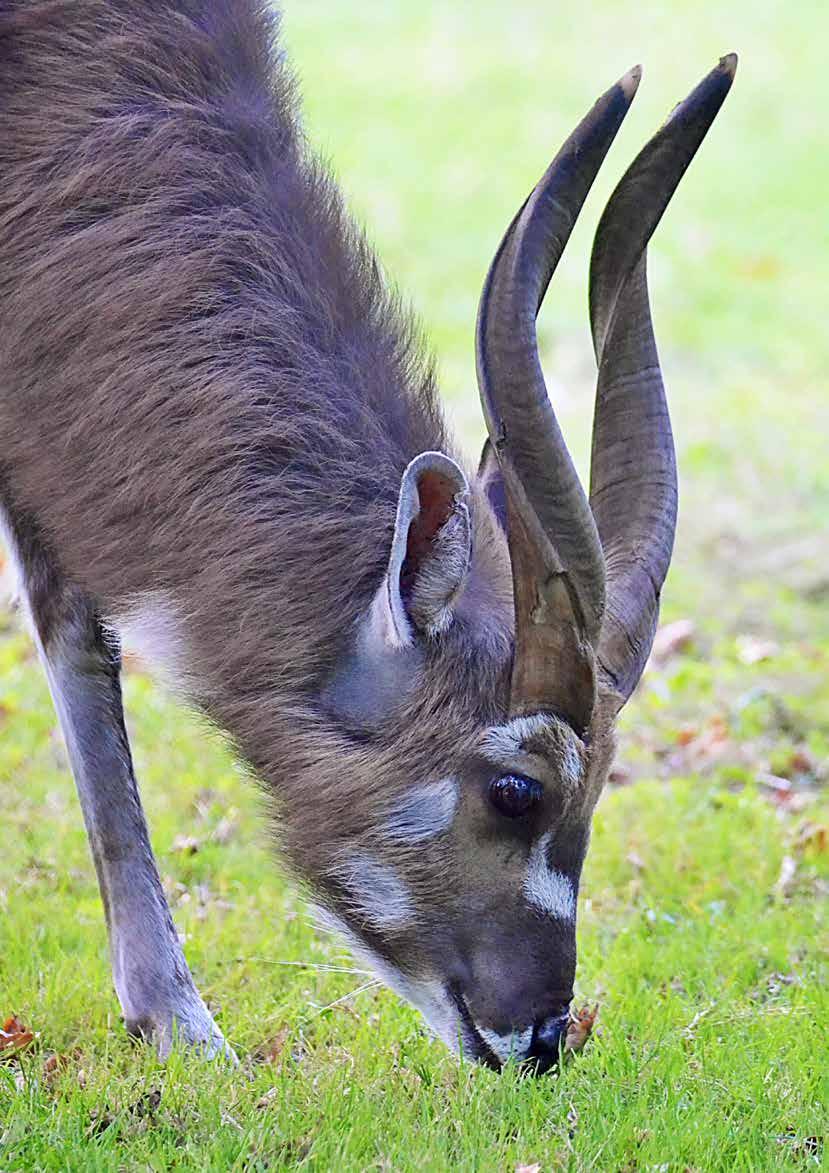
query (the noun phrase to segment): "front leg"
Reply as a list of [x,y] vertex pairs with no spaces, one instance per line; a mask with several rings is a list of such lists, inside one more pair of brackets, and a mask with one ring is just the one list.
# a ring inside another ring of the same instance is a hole
[[136,783],[124,720],[120,683],[120,655],[116,640],[103,628],[91,599],[67,581],[32,522],[7,506],[5,518],[20,566],[23,593],[67,748],[80,800],[106,916],[114,983],[129,1033],[153,1039],[162,1057],[167,1055],[176,1036],[209,1054],[234,1057],[196,989],[183,954],[161,884]]

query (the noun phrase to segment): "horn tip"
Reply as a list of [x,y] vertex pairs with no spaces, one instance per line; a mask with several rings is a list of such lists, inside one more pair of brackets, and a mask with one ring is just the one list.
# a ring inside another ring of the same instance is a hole
[[719,67],[722,72],[728,74],[729,77],[733,78],[736,72],[738,61],[738,56],[734,51],[720,58]]
[[642,75],[642,64],[638,64],[623,75],[618,84],[628,102],[632,100],[638,88]]

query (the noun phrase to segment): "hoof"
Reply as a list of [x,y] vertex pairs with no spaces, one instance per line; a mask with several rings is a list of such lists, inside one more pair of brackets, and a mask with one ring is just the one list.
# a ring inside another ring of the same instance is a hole
[[154,1012],[126,1020],[125,1025],[129,1035],[154,1045],[161,1060],[167,1059],[174,1046],[181,1046],[195,1053],[199,1058],[226,1062],[233,1066],[238,1066],[238,1059],[235,1053],[211,1018],[205,1007],[201,1006],[192,1009],[166,1012]]

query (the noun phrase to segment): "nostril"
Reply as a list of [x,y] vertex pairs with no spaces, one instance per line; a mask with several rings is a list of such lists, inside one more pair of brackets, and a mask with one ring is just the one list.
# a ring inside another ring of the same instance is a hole
[[553,1051],[557,1053],[560,1045],[563,1041],[569,1025],[569,1014],[565,1013],[560,1015],[548,1018],[536,1026],[533,1037],[533,1047],[543,1051]]
[[527,1059],[534,1063],[537,1073],[542,1073],[548,1070],[557,1062],[560,1050],[565,1040],[569,1024],[569,1011],[565,1010],[538,1022],[533,1031],[532,1040]]

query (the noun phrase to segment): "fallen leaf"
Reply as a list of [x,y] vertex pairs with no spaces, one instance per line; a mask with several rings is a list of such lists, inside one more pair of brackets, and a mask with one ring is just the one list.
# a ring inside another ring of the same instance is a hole
[[278,1094],[279,1089],[276,1087],[272,1087],[257,1100],[255,1105],[257,1109],[263,1109],[268,1108]]
[[274,1064],[280,1059],[290,1035],[289,1027],[282,1027],[273,1037],[262,1044],[256,1050],[254,1056],[257,1061],[264,1064]]
[[540,1163],[533,1163],[531,1164],[520,1164],[515,1167],[515,1173],[540,1173],[541,1167]]
[[153,1088],[142,1094],[136,1102],[129,1107],[129,1113],[138,1118],[152,1117],[157,1111],[160,1105],[162,1097],[161,1089]]
[[29,1046],[35,1038],[35,1034],[18,1019],[14,1014],[6,1018],[0,1031],[0,1052],[5,1052],[9,1055],[14,1054]]
[[[70,1067],[74,1063],[80,1058],[82,1053],[80,1048],[75,1048],[71,1053],[49,1053],[44,1060],[42,1070],[44,1082],[50,1087],[54,1085],[62,1074],[66,1072]],[[85,1075],[81,1069],[75,1073],[75,1080],[83,1087],[85,1082]]]
[[565,1052],[576,1052],[581,1050],[585,1045],[593,1030],[598,1011],[598,1005],[591,1007],[586,1005],[575,1011],[571,1009],[571,1016],[565,1042]]

